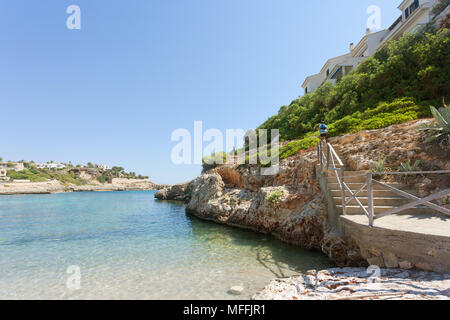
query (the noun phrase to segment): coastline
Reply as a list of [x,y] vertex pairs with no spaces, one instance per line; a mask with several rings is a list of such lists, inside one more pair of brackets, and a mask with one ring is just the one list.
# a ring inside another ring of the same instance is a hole
[[16,183],[10,182],[0,183],[0,196],[11,195],[51,194],[75,192],[90,192],[133,191],[157,191],[167,186],[162,185],[157,185],[147,180],[129,179],[113,179],[112,184],[106,183],[103,184],[99,183],[94,183],[86,185],[80,185],[80,186],[69,184],[65,185],[58,181],[54,180],[43,182],[34,182]]

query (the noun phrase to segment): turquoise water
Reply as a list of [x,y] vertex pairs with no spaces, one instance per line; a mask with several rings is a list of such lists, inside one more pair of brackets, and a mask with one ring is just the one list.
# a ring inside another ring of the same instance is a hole
[[[223,226],[186,216],[184,205],[174,203],[155,201],[153,192],[108,192],[104,193],[72,193],[48,195],[0,196],[0,299],[236,299],[227,292],[231,286],[240,285],[244,287],[244,294],[238,298],[248,298],[274,278],[289,276],[308,269],[330,267],[331,263],[324,255],[285,244],[270,237],[248,231]],[[76,266],[80,272],[79,288],[68,287],[67,283],[71,276],[67,271],[70,266]]]

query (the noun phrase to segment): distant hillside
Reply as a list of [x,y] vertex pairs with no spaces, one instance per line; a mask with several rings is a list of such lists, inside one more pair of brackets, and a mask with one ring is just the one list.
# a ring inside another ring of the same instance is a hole
[[[31,182],[41,182],[53,180],[57,180],[63,184],[71,184],[80,186],[98,182],[99,183],[112,183],[113,179],[121,178],[122,179],[127,179],[148,180],[147,176],[138,175],[133,172],[127,173],[124,168],[116,166],[112,168],[95,167],[94,165],[90,164],[86,167],[79,165],[76,167],[70,164],[60,164],[60,167],[50,168],[43,168],[33,162],[27,162],[23,161],[16,163],[10,162],[11,166],[7,167],[7,177],[9,181],[22,180],[28,180]],[[21,168],[19,169],[14,168],[14,164],[22,164]]]

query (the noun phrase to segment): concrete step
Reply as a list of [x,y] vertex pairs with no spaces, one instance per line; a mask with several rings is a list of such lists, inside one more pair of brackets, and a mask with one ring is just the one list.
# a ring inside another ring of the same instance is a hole
[[[399,197],[374,197],[373,201],[375,206],[400,206],[410,202],[412,202],[407,199],[406,199]],[[367,197],[363,197],[357,196],[358,200],[364,205],[368,205],[368,199]],[[341,197],[334,197],[335,203],[337,204],[341,204]],[[357,205],[357,202],[353,199],[347,204],[350,205]]]
[[[349,176],[361,175],[365,176],[363,175],[369,172],[367,171],[344,171],[344,177]],[[333,176],[333,177],[335,176],[334,172],[329,172],[328,176]]]
[[[399,214],[431,214],[435,213],[435,211],[429,208],[425,207],[420,207],[418,208],[411,208],[398,213]],[[357,205],[350,205],[346,206],[346,214],[349,215],[360,215],[363,213],[361,208]],[[385,212],[396,207],[397,206],[374,206],[374,211],[375,215],[378,214]],[[342,205],[337,205],[338,211],[341,215],[342,213]],[[365,206],[366,208],[367,210],[367,206]]]
[[[396,197],[399,196],[395,193],[391,191],[387,190],[375,190],[373,191],[374,197]],[[336,197],[340,197],[341,195],[341,190],[339,189],[334,189],[336,190],[331,190],[332,195]],[[367,197],[367,190],[364,190],[357,194],[358,197]],[[350,192],[346,190],[345,192],[345,196],[350,196]]]
[[[344,176],[344,182],[349,183],[360,182],[364,182],[367,180],[366,176]],[[335,175],[331,176],[328,176],[328,182],[337,182],[337,179]]]
[[[354,191],[358,190],[363,184],[365,182],[350,182],[344,181],[347,185],[348,187]],[[332,190],[338,190],[340,189],[339,184],[335,181],[329,181],[328,184],[328,188]],[[391,186],[400,189],[404,187],[402,184],[396,183],[389,183],[387,184]],[[388,190],[385,188],[377,185],[373,185],[373,190]]]

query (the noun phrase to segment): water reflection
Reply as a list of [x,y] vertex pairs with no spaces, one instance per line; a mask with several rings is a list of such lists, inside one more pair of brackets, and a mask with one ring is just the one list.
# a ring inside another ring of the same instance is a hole
[[197,244],[209,250],[225,250],[232,247],[244,247],[258,262],[262,266],[271,272],[276,278],[282,278],[290,276],[294,273],[305,272],[318,266],[331,267],[335,265],[323,254],[317,251],[303,249],[283,242],[274,238],[273,236],[261,234],[253,231],[226,226],[212,222],[202,220],[194,216],[188,215],[189,226],[192,230],[192,235]]

